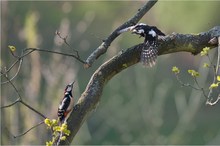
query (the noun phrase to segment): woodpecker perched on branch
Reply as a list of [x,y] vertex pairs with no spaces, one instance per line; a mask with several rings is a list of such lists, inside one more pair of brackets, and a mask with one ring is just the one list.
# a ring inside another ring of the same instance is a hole
[[59,122],[63,123],[63,122],[67,120],[73,108],[74,104],[74,98],[72,94],[73,85],[75,81],[73,81],[73,82],[67,85],[64,91],[64,96],[58,108],[58,116]]
[[140,37],[144,37],[145,38],[144,42],[144,46],[142,50],[140,58],[140,62],[142,62],[144,66],[149,66],[151,67],[155,65],[156,63],[156,59],[158,55],[158,44],[157,40],[158,36],[165,36],[165,34],[158,29],[158,28],[154,26],[150,26],[143,23],[141,23],[121,30],[120,29],[119,33],[124,33],[122,32],[131,31],[133,35],[134,34],[140,35]]

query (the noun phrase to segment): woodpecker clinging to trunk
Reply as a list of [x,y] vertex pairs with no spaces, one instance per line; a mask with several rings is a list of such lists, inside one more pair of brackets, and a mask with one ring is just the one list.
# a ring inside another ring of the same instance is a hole
[[158,29],[158,28],[154,26],[150,26],[143,23],[141,23],[136,25],[123,29],[118,32],[121,33],[128,31],[132,31],[133,35],[134,34],[140,35],[140,37],[144,37],[145,38],[144,42],[144,46],[142,50],[140,58],[140,62],[142,62],[144,66],[149,66],[151,67],[155,65],[156,63],[156,59],[158,55],[158,48],[157,37],[160,36],[165,36],[165,34]]
[[60,123],[62,123],[67,120],[73,108],[74,104],[74,98],[72,94],[73,85],[75,81],[67,85],[64,91],[64,96],[58,108],[58,118]]

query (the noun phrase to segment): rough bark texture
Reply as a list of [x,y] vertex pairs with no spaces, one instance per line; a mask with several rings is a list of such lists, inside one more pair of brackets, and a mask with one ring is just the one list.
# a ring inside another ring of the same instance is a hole
[[[68,128],[71,132],[70,136],[68,136],[66,141],[61,141],[60,145],[65,145],[70,144],[88,115],[92,110],[96,108],[101,97],[103,89],[106,83],[115,75],[125,69],[139,62],[141,52],[143,44],[139,44],[126,50],[121,52],[117,55],[110,59],[99,67],[93,75],[90,80],[84,92],[79,99],[75,107],[68,120]],[[217,47],[217,43],[210,43],[209,41],[214,38],[220,35],[220,26],[216,26],[208,31],[196,35],[188,34],[178,34],[174,33],[165,37],[163,40],[159,40],[160,43],[159,48],[159,55],[174,53],[182,51],[189,52],[195,55],[201,52],[204,47],[208,47],[213,48]]]

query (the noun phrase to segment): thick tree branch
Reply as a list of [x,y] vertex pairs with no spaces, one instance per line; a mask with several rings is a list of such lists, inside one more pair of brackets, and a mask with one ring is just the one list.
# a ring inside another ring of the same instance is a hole
[[[121,52],[99,67],[93,75],[90,80],[84,92],[79,99],[76,105],[67,122],[68,124],[68,128],[71,132],[70,136],[68,137],[66,141],[61,141],[60,145],[68,145],[67,141],[71,142],[81,126],[85,120],[87,115],[97,106],[102,94],[103,89],[106,83],[114,76],[123,70],[139,62],[141,50],[142,50],[143,44],[139,44],[132,47],[123,52]],[[189,52],[195,55],[199,53],[204,47],[208,47],[213,48],[217,47],[217,43],[210,43],[209,41],[214,38],[220,35],[220,26],[216,26],[208,31],[196,35],[190,34],[174,34],[166,36],[163,40],[160,40],[159,55],[173,53],[182,51]]]
[[87,68],[91,66],[95,60],[99,58],[100,56],[106,52],[108,48],[111,44],[114,39],[116,39],[119,35],[118,31],[122,29],[138,23],[139,20],[152,8],[157,1],[158,0],[150,0],[141,8],[140,8],[136,14],[126,22],[113,31],[104,41],[103,39],[103,43],[96,49],[91,54],[87,59],[85,64],[85,68]]
[[159,50],[160,55],[165,54],[179,52],[181,51],[190,52],[195,55],[196,55],[201,52],[201,50],[205,47],[217,47],[217,42],[215,43],[210,43],[209,41],[214,38],[218,37],[220,34],[220,26],[217,26],[213,28],[206,32],[203,32],[195,35],[191,34],[180,34],[174,33],[170,35],[166,36],[164,41],[161,41],[161,47],[160,52]]

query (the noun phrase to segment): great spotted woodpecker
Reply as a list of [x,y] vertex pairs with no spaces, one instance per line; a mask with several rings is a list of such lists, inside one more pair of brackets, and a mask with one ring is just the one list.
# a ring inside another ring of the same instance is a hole
[[72,94],[73,85],[75,81],[67,85],[64,91],[64,96],[58,108],[58,118],[60,123],[62,123],[67,120],[73,108],[74,104],[74,98]]
[[130,31],[134,34],[140,35],[140,37],[144,37],[145,38],[144,42],[144,46],[142,50],[140,58],[140,62],[142,62],[144,66],[149,66],[151,67],[155,65],[156,63],[156,59],[158,55],[158,45],[157,40],[158,36],[165,36],[165,34],[158,29],[158,28],[154,26],[150,26],[143,23],[141,23],[136,25],[120,30],[119,33],[124,33],[122,32]]

